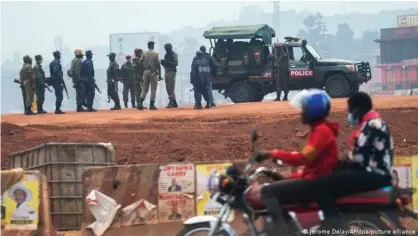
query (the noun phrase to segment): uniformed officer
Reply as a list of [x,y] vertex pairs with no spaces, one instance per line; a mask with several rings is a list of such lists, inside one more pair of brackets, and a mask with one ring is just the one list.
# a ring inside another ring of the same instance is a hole
[[194,85],[194,92],[195,102],[194,109],[202,109],[201,99],[203,94],[204,98],[207,104],[206,104],[205,108],[211,108],[210,102],[211,104],[210,91],[210,82],[212,78],[210,59],[206,57],[202,51],[198,51],[193,59],[191,67],[190,79],[190,83]]
[[133,66],[133,78],[135,90],[135,96],[137,105],[137,109],[145,109],[147,108],[143,106],[141,107],[139,106],[140,102],[139,103],[143,85],[143,65],[142,60],[143,50],[138,48],[134,50],[134,54],[136,56],[134,57],[132,62]]
[[63,114],[66,112],[64,112],[60,109],[62,104],[63,98],[63,92],[64,88],[63,83],[64,83],[63,79],[63,75],[62,68],[60,61],[60,57],[61,55],[59,51],[55,51],[54,53],[53,51],[54,60],[49,64],[50,74],[50,78],[51,82],[50,83],[54,89],[55,94],[56,98],[55,107],[55,114]]
[[289,77],[289,59],[286,47],[282,46],[278,51],[277,66],[278,73],[275,74],[275,78],[277,93],[277,97],[274,101],[280,101],[281,99],[281,93],[283,89],[284,91],[284,96],[283,101],[287,101],[288,99],[288,95],[289,91],[288,87]]
[[150,85],[151,87],[150,103],[149,110],[158,110],[155,106],[156,93],[158,84],[158,80],[162,80],[161,75],[161,67],[158,53],[154,51],[154,41],[148,41],[148,51],[144,53],[142,62],[144,70],[143,81],[143,88],[140,99],[140,103],[139,106],[142,111],[142,105],[148,92]]
[[86,101],[87,105],[87,111],[89,112],[93,112],[97,111],[97,110],[93,108],[94,99],[95,95],[95,80],[94,78],[95,74],[94,67],[92,59],[93,54],[91,50],[87,50],[85,54],[86,55],[86,59],[82,62],[80,75],[84,84]]
[[25,102],[25,115],[33,115],[37,113],[33,113],[31,109],[34,98],[36,86],[35,79],[35,75],[32,66],[32,59],[27,55],[23,57],[23,61],[24,63],[20,71],[20,79],[24,90]]
[[131,98],[132,108],[135,108],[135,94],[133,76],[134,72],[133,71],[133,65],[131,59],[131,55],[126,55],[126,58],[125,56],[126,61],[121,67],[121,78],[123,85],[123,96],[124,104],[125,108],[128,108],[128,98],[129,92]]
[[74,51],[75,57],[71,62],[70,74],[73,81],[73,87],[75,88],[76,92],[76,96],[77,112],[84,112],[83,104],[85,103],[85,84],[80,74],[81,72],[81,64],[84,54],[83,56],[83,51],[80,49],[75,49]]
[[35,58],[36,63],[34,67],[33,68],[35,75],[36,88],[37,106],[37,113],[40,114],[47,113],[43,108],[45,97],[46,80],[45,73],[42,67],[42,59],[43,59],[41,55],[36,55]]
[[165,78],[166,90],[168,95],[169,101],[169,103],[166,108],[177,108],[178,106],[175,96],[175,92],[176,74],[177,70],[176,68],[178,65],[178,55],[173,51],[172,46],[169,42],[163,46],[166,52],[164,59],[161,60],[161,66],[162,64],[165,69]]
[[118,88],[117,83],[119,80],[119,74],[120,74],[119,70],[119,66],[116,61],[116,54],[112,52],[108,55],[110,61],[109,66],[107,70],[107,92],[110,99],[112,99],[115,104],[115,106],[109,110],[119,110],[121,109],[120,102],[118,94]]

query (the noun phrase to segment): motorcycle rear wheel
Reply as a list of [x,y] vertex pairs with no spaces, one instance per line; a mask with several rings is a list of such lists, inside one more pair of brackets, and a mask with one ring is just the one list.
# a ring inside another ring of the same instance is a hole
[[[199,223],[190,225],[186,225],[175,235],[178,236],[207,236],[210,231],[210,226],[209,222],[202,222],[204,223]],[[233,236],[228,233],[225,231],[223,230],[215,234],[215,236]]]
[[[397,234],[392,234],[392,231],[390,227],[381,219],[377,213],[374,214],[370,213],[359,213],[355,214],[352,214],[344,215],[344,219],[346,226],[348,230],[353,230],[351,229],[364,231],[367,230],[376,232],[373,234],[386,235],[395,235]],[[359,232],[358,235],[364,235],[365,233],[363,233]],[[353,234],[357,234],[355,233],[353,232]]]

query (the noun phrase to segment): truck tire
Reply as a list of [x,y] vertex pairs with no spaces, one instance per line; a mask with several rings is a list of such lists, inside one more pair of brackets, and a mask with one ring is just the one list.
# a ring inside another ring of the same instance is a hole
[[229,91],[228,95],[233,102],[236,103],[243,103],[250,102],[254,100],[254,90],[250,83],[246,81],[238,81],[234,83],[233,83]]
[[328,78],[325,84],[325,90],[327,93],[331,98],[340,98],[348,96],[350,90],[350,86],[348,80],[342,75],[338,74],[334,74]]
[[254,97],[254,98],[253,102],[262,102],[263,100],[265,95],[264,94],[259,92],[255,92]]

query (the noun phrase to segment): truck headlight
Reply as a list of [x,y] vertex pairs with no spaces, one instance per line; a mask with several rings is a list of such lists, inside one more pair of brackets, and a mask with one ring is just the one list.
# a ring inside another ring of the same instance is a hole
[[356,69],[355,65],[346,65],[346,68],[350,71],[354,71],[352,72],[356,71]]

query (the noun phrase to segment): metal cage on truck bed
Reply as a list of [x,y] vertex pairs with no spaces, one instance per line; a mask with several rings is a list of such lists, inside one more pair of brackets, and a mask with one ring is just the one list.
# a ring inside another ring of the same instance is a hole
[[9,162],[10,168],[21,168],[25,170],[37,170],[44,174],[48,181],[48,188],[51,207],[50,212],[52,220],[56,230],[76,230],[81,228],[83,208],[82,189],[83,184],[82,181],[83,168],[87,167],[113,165],[115,164],[114,150],[112,144],[96,143],[47,143],[42,145],[23,151],[13,153],[9,155]]

